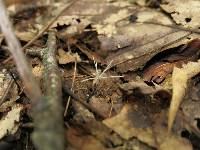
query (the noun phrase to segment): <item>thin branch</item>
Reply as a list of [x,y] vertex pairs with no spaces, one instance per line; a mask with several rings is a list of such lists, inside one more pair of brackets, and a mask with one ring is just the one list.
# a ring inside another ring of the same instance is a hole
[[[73,74],[72,83],[71,90],[73,91],[75,79],[76,78],[76,74],[77,70],[76,72],[77,68],[77,62],[75,59],[74,73]],[[64,118],[67,114],[67,113],[71,99],[71,95],[70,97],[69,95],[66,107],[64,113]]]

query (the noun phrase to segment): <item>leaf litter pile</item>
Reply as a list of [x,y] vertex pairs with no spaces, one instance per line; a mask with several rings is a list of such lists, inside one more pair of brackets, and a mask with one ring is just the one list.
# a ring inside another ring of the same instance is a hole
[[19,0],[15,1],[9,0],[0,0],[0,15],[1,19],[0,26],[1,30],[0,39],[0,61],[1,65],[0,72],[0,150],[7,150],[115,150],[193,150],[200,150],[200,43],[200,0],[91,0],[53,1],[39,0],[29,1]]

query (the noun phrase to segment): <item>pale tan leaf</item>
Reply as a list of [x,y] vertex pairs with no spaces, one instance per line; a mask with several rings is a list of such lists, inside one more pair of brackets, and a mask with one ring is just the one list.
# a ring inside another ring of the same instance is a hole
[[174,121],[181,102],[185,94],[187,86],[187,81],[191,78],[196,75],[200,72],[200,60],[197,62],[191,62],[183,66],[184,67],[180,69],[175,67],[172,74],[172,79],[173,93],[171,102],[169,111],[168,126],[168,130],[170,131],[172,127]]
[[8,112],[8,114],[0,120],[0,139],[9,134],[13,134],[18,130],[19,126],[20,112],[22,111],[23,107],[22,105],[14,105],[12,108],[12,110]]
[[177,24],[180,24],[186,27],[195,28],[199,27],[200,13],[200,1],[198,0],[165,0],[166,4],[161,5],[162,9],[167,12],[171,14],[172,17]]
[[[160,125],[155,126],[155,131],[153,131],[151,125],[147,125],[149,124],[145,120],[141,121],[142,118],[138,115],[137,109],[133,106],[129,105],[125,105],[122,110],[119,114],[111,118],[104,120],[103,123],[120,135],[124,139],[128,140],[133,137],[135,137],[141,141],[153,147],[157,148],[161,150],[175,150],[179,149],[184,150],[192,150],[192,147],[189,142],[182,138],[172,134],[173,135],[168,135],[167,128],[164,127]],[[156,138],[157,142],[154,142]]]
[[65,64],[73,62],[77,61],[75,62],[80,62],[81,60],[80,56],[76,53],[68,52],[63,51],[65,50],[59,49],[58,52],[59,57],[58,61],[59,59],[59,64]]

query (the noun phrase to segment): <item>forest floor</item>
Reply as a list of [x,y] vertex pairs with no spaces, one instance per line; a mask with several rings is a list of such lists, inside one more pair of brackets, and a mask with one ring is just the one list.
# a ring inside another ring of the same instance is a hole
[[[0,3],[1,30],[0,41],[0,150],[57,150],[155,150],[200,150],[200,56],[200,1],[196,0],[78,0],[67,2],[62,1],[50,3],[43,0],[38,0],[27,2],[21,1],[6,1],[5,7]],[[9,13],[10,23],[4,12]]]

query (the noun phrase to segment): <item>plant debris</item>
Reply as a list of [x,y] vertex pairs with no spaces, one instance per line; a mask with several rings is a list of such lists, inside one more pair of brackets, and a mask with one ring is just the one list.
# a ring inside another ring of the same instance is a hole
[[199,24],[200,4],[198,0],[88,0],[73,0],[69,1],[53,0],[49,1],[41,0],[28,1],[22,0],[6,0],[0,2],[1,29],[0,40],[0,61],[1,65],[0,72],[0,149],[31,150],[37,149],[42,150],[136,150],[174,150],[178,149],[185,150],[200,150],[200,93],[199,73],[200,69],[200,37]]

